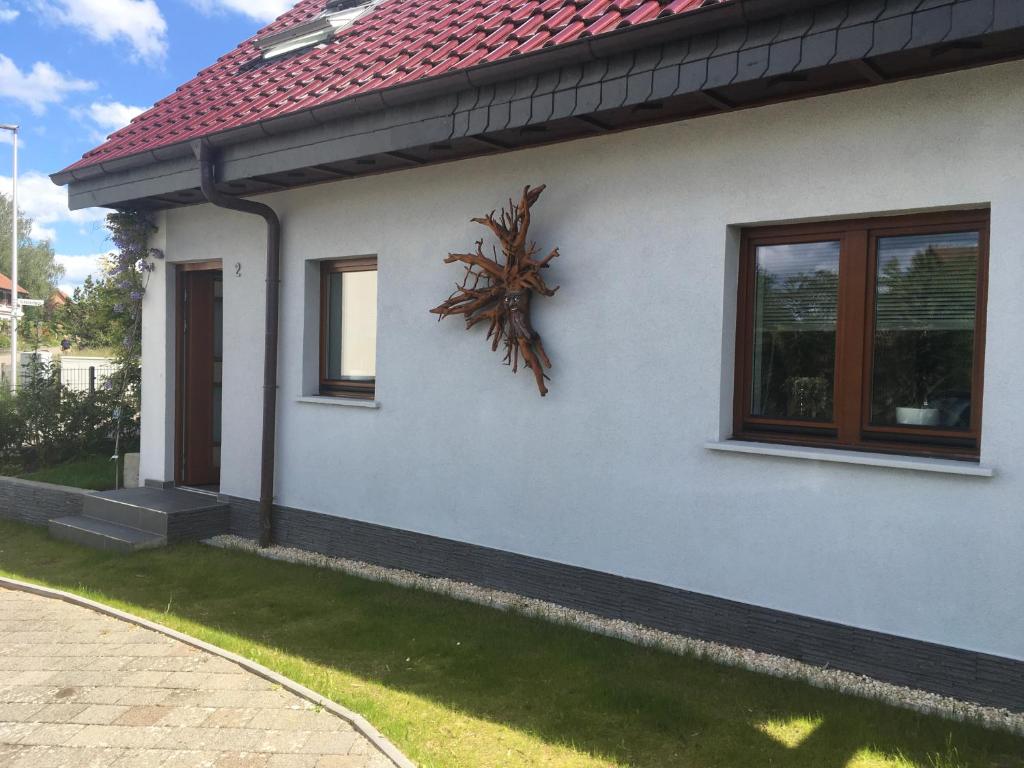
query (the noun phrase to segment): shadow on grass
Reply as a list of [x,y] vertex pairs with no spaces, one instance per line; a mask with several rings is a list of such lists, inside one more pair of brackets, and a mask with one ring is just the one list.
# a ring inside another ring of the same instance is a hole
[[861,768],[887,766],[1024,768],[1024,739],[943,720],[691,658],[677,656],[413,590],[402,589],[327,571],[192,545],[125,556],[98,553],[49,540],[42,530],[0,521],[0,571],[74,591],[86,590],[167,623],[190,622],[184,629],[252,657],[365,714],[403,750],[424,765],[469,768],[505,765],[687,767]]

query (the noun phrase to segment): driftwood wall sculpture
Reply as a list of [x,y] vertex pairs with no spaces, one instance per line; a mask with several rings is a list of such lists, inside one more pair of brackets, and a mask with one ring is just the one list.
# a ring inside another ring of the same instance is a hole
[[466,267],[463,280],[447,300],[430,311],[442,318],[454,315],[463,315],[468,329],[485,322],[489,323],[487,338],[492,340],[492,352],[504,343],[505,353],[504,362],[517,372],[520,360],[532,371],[541,395],[547,395],[545,368],[552,367],[540,337],[533,329],[530,319],[531,294],[535,292],[543,296],[553,296],[558,288],[551,289],[544,282],[540,270],[546,269],[559,252],[557,247],[542,259],[535,259],[538,249],[534,243],[527,244],[531,208],[545,189],[544,185],[534,188],[526,187],[518,205],[511,201],[496,220],[494,211],[484,217],[471,219],[489,228],[500,242],[502,254],[500,260],[495,247],[493,259],[483,253],[483,240],[476,241],[476,253],[449,254],[444,263],[462,263]]

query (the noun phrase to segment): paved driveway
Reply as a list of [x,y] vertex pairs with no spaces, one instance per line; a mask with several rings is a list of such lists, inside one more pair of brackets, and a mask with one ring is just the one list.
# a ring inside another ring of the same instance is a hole
[[59,600],[0,588],[0,765],[4,768],[200,768],[386,768],[394,765],[348,723],[228,661],[157,633]]

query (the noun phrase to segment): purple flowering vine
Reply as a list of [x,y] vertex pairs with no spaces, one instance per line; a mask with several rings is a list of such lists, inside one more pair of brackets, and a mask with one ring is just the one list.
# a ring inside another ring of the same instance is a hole
[[141,392],[141,328],[142,304],[149,278],[155,268],[150,257],[149,241],[156,228],[144,212],[118,211],[107,216],[107,226],[115,249],[107,266],[108,284],[115,288],[113,311],[121,317],[118,323],[124,334],[116,354],[118,372],[103,385],[114,393],[116,405],[112,414],[115,421],[115,454],[120,451],[122,424],[125,418],[137,431]]

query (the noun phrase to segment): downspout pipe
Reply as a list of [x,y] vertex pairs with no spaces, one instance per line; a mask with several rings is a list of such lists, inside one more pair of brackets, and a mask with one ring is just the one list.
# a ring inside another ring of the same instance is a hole
[[216,169],[215,158],[209,144],[204,141],[195,141],[191,146],[200,166],[201,190],[207,201],[218,207],[262,217],[266,224],[266,293],[263,404],[260,494],[258,511],[259,523],[259,545],[267,548],[271,542],[271,522],[275,474],[278,348],[281,226],[279,217],[270,206],[222,193],[216,187]]

